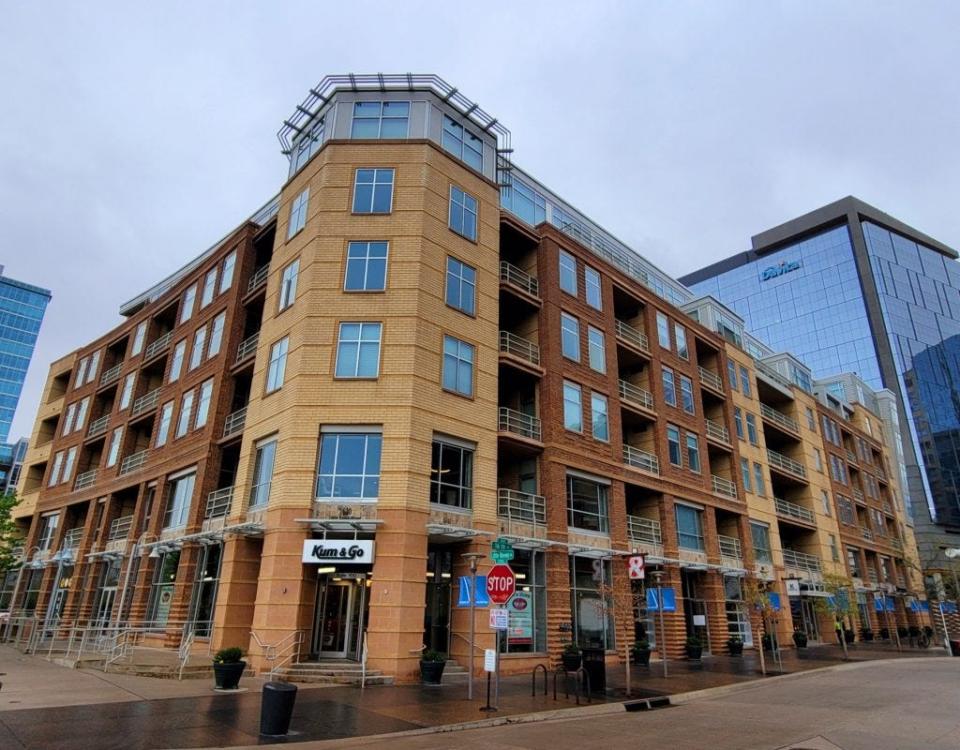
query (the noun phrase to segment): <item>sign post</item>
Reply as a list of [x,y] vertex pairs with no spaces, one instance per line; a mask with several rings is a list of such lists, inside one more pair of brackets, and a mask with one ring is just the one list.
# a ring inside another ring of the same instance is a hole
[[[483,556],[480,552],[463,553],[462,557],[467,560],[471,573],[470,579],[462,578],[462,586],[465,584],[469,585],[470,626],[469,631],[469,665],[468,700],[473,700],[474,682],[475,634],[475,621],[477,600],[479,596],[477,574],[478,562]],[[463,590],[461,587],[461,600]]]
[[[506,561],[513,558],[513,552],[508,540],[498,538],[493,545],[495,559],[504,561],[496,563],[488,572],[486,578],[486,585],[488,598],[494,605],[502,605],[490,612],[490,626],[494,631],[496,636],[495,703],[499,703],[499,670],[500,634],[506,631],[509,625],[509,611],[501,606],[509,601],[516,591],[516,577]],[[496,710],[496,708],[489,708],[489,699],[487,710]]]

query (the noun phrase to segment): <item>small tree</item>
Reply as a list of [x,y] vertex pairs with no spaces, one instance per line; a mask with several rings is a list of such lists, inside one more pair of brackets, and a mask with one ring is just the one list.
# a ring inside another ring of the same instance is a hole
[[0,576],[20,563],[14,553],[15,548],[22,546],[24,542],[21,532],[12,517],[13,509],[18,505],[19,500],[15,494],[11,493],[0,496]]
[[[635,616],[635,611],[646,602],[643,593],[635,590],[631,579],[628,584],[629,597],[618,597],[614,585],[605,581],[599,582],[597,588],[599,597],[595,602],[598,616],[607,624],[609,614],[613,614],[614,630],[620,621],[634,622]],[[631,661],[630,656],[633,645],[633,638],[628,638],[623,645],[625,660],[626,693],[627,697],[631,697]]]
[[832,617],[840,626],[840,640],[845,660],[849,658],[847,646],[845,620],[850,619],[854,606],[851,595],[852,591],[852,583],[850,579],[844,576],[835,574],[824,574],[823,579],[824,590],[829,594],[829,598],[817,598],[815,605],[817,610]]
[[[764,585],[756,578],[748,578],[744,583],[743,589],[744,593],[744,598],[751,610],[760,613],[762,625],[759,640],[754,633],[755,644],[759,641],[758,651],[762,675],[766,676],[766,669],[763,642],[764,635],[766,634],[768,618],[772,617],[775,610]],[[771,650],[775,641],[771,639]]]

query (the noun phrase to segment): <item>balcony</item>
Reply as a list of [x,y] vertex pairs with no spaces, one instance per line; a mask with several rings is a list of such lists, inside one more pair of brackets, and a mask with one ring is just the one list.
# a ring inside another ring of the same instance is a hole
[[806,553],[795,551],[788,549],[782,551],[785,567],[812,574],[820,575],[821,570],[821,562],[819,557]]
[[777,514],[782,517],[794,520],[798,520],[811,525],[815,524],[815,514],[810,510],[797,504],[775,497],[774,502]]
[[725,478],[715,475],[711,475],[711,489],[714,494],[733,499],[737,499],[737,489],[735,483]]
[[718,375],[702,366],[698,366],[698,370],[701,382],[701,383],[722,394],[724,394],[722,378]]
[[95,420],[90,422],[87,432],[87,437],[93,437],[105,433],[106,431],[109,420],[109,413]]
[[643,551],[654,556],[662,557],[662,541],[661,526],[659,521],[627,514],[627,523],[628,538],[631,545],[635,545]]
[[136,417],[146,413],[155,409],[158,403],[161,388],[157,388],[140,397],[133,402],[131,413],[131,417]]
[[903,551],[903,543],[900,539],[896,538],[890,538],[890,545],[895,549],[899,551]]
[[517,267],[505,261],[501,261],[500,266],[500,282],[514,288],[518,289],[526,295],[539,300],[539,284],[538,279],[528,274]]
[[761,416],[765,419],[777,426],[784,429],[793,434],[799,435],[800,429],[798,422],[792,418],[771,407],[766,404],[761,403],[760,408]]
[[124,540],[128,537],[133,521],[133,515],[131,514],[113,519],[110,524],[107,539],[108,543],[120,540]]
[[874,535],[870,528],[865,527],[860,527],[860,532],[863,539],[868,540],[874,540]]
[[120,468],[120,475],[126,475],[142,468],[146,462],[149,452],[148,448],[131,454],[123,459]]
[[852,489],[852,493],[856,501],[862,504],[865,504],[865,499],[864,494],[861,490],[857,489]]
[[629,466],[651,474],[659,476],[659,461],[656,455],[647,451],[629,445],[623,444],[623,463]]
[[506,488],[498,488],[498,517],[509,521],[539,525],[546,525],[545,497]]
[[767,449],[767,454],[771,467],[797,478],[806,480],[806,470],[804,466],[798,462],[790,458],[771,449]]
[[654,400],[651,393],[624,380],[619,380],[619,395],[621,400],[633,406],[638,407],[651,412],[654,411]]
[[169,331],[162,335],[146,347],[144,355],[145,359],[149,359],[161,353],[169,347],[172,337],[172,331]]
[[94,484],[97,476],[98,470],[96,468],[77,474],[74,485],[74,490],[81,490]]
[[721,565],[725,567],[740,568],[743,564],[743,559],[741,543],[738,538],[722,535],[718,535],[718,539],[721,559]]
[[251,357],[255,354],[258,346],[259,332],[257,332],[242,341],[238,346],[236,355],[235,364],[239,364]]
[[269,274],[269,263],[255,270],[248,283],[247,290],[248,294],[265,285]]
[[648,336],[641,331],[618,319],[615,321],[616,337],[628,345],[649,355],[650,353]]
[[76,527],[66,532],[61,546],[61,552],[66,553],[72,553],[79,547],[83,534],[83,527]]
[[244,407],[231,413],[225,418],[223,432],[222,438],[226,438],[241,432],[244,430],[247,407]]
[[499,413],[498,428],[500,432],[505,432],[535,441],[541,441],[541,423],[540,419],[506,407],[499,407]]
[[710,419],[706,419],[706,431],[707,437],[730,445],[730,433],[728,428],[722,424],[716,421]]
[[104,386],[117,380],[120,375],[122,367],[122,362],[102,372],[99,385]]
[[500,331],[499,346],[500,353],[515,357],[536,367],[540,366],[540,351],[538,345],[526,339],[507,331]]
[[857,457],[854,451],[849,449],[845,449],[846,459],[847,457],[848,462],[853,463],[857,463]]
[[202,531],[216,531],[223,528],[226,517],[230,515],[234,493],[234,487],[228,487],[219,489],[209,493],[202,527]]

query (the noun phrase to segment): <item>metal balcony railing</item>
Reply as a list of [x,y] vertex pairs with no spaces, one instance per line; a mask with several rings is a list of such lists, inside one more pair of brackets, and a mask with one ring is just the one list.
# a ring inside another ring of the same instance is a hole
[[83,527],[76,527],[69,530],[65,533],[61,547],[61,551],[71,551],[78,548],[83,535]]
[[789,392],[793,385],[791,381],[782,375],[774,368],[762,362],[755,360],[755,364],[757,372],[765,376],[781,387]]
[[172,336],[172,331],[168,331],[168,332],[160,336],[145,348],[145,359],[149,359],[165,350],[170,344]]
[[545,497],[506,488],[498,488],[498,517],[512,521],[542,525],[546,525]]
[[507,432],[535,440],[541,440],[541,422],[538,418],[507,407],[499,407],[498,430]]
[[83,489],[92,485],[95,481],[97,476],[98,470],[96,468],[77,474],[74,485],[74,489],[77,490]]
[[852,492],[853,496],[859,502],[865,504],[865,499],[864,494],[861,490],[853,488]]
[[225,517],[229,515],[231,509],[234,493],[234,487],[226,487],[210,492],[207,499],[207,503],[205,511],[205,520],[209,519]]
[[270,268],[269,263],[256,269],[248,282],[247,291],[249,293],[266,283]]
[[618,319],[615,322],[616,336],[635,347],[649,354],[650,352],[648,336],[641,331]]
[[128,537],[133,521],[133,514],[122,516],[114,519],[110,524],[107,539],[108,542],[122,540]]
[[845,449],[845,453],[848,461],[852,463],[857,463],[857,456],[854,451],[849,449]]
[[874,536],[873,532],[869,528],[861,526],[860,529],[861,535],[864,539],[869,540],[873,540]]
[[148,412],[155,408],[159,400],[160,392],[161,388],[157,388],[136,399],[133,404],[130,416],[135,417]]
[[738,538],[722,535],[718,535],[719,546],[721,557],[731,558],[737,560],[742,560],[742,552],[741,543]]
[[798,462],[780,453],[771,449],[767,449],[767,455],[771,466],[799,478],[806,479],[806,470],[804,466]]
[[534,365],[539,366],[540,362],[540,351],[538,345],[522,337],[507,331],[500,331],[499,346],[500,353],[508,354],[529,362]]
[[109,413],[95,420],[90,422],[87,432],[88,437],[92,437],[103,433],[106,431],[109,420]]
[[654,410],[654,400],[651,393],[624,380],[619,380],[619,395],[621,399],[649,410]]
[[796,551],[784,548],[782,551],[785,566],[791,568],[802,570],[815,573],[820,573],[821,569],[821,559],[815,555]]
[[240,409],[227,415],[224,421],[223,436],[225,438],[242,431],[244,429],[247,406]]
[[729,430],[727,427],[720,423],[710,419],[706,419],[706,430],[707,436],[721,441],[726,443],[730,443],[730,435]]
[[259,338],[259,331],[245,339],[238,345],[235,363],[239,364],[255,354],[257,349]]
[[534,297],[539,297],[539,284],[538,279],[532,276],[515,266],[505,261],[501,261],[500,266],[500,281],[507,283],[520,289]]
[[778,425],[794,433],[799,433],[800,428],[798,422],[792,418],[771,407],[766,404],[760,403],[761,416]]
[[775,508],[778,515],[803,521],[811,524],[815,524],[815,514],[810,510],[797,504],[775,497]]
[[661,526],[659,521],[633,515],[627,515],[627,522],[628,538],[634,542],[656,545],[661,545],[662,541]]
[[711,488],[713,493],[723,496],[735,499],[737,498],[737,489],[735,483],[725,478],[715,475],[711,475]]
[[701,382],[717,391],[723,391],[723,385],[722,378],[718,375],[702,366],[698,366],[698,371],[700,376]]
[[120,469],[120,475],[124,475],[140,469],[146,463],[149,451],[145,449],[132,454],[123,459]]
[[100,380],[100,385],[103,386],[108,384],[118,379],[120,375],[122,367],[122,362],[103,371]]
[[650,473],[659,475],[659,458],[654,454],[636,447],[625,444],[623,446],[623,462],[627,465]]
[[896,538],[891,538],[890,541],[891,546],[898,550],[903,550],[903,543],[900,539]]

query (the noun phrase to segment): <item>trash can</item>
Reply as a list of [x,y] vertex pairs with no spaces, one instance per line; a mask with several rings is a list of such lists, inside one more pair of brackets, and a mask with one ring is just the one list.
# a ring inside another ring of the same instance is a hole
[[278,682],[268,682],[263,686],[262,695],[260,725],[260,734],[270,736],[281,736],[288,734],[297,691],[297,686],[288,683]]
[[960,657],[960,640],[950,640],[949,642],[951,647],[952,655],[956,657]]
[[586,672],[589,678],[590,689],[592,693],[600,693],[604,692],[606,688],[605,667],[605,651],[601,648],[582,648],[582,665]]

